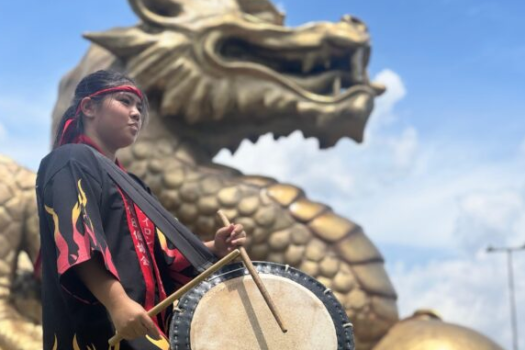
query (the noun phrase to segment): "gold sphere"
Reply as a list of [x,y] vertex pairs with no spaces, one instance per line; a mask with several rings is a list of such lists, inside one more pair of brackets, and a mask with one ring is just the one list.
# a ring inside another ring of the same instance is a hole
[[503,350],[503,348],[485,336],[470,329],[457,325],[443,322],[437,313],[431,310],[420,310],[415,312],[413,316],[403,320],[390,329],[390,330],[377,345],[373,350]]

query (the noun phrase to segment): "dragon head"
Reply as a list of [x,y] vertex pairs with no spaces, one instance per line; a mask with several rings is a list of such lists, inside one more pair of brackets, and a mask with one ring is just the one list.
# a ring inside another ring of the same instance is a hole
[[372,110],[374,98],[385,90],[381,85],[370,83],[366,69],[370,54],[370,40],[366,25],[356,18],[346,15],[337,23],[319,22],[293,28],[283,26],[284,15],[266,0],[129,0],[134,11],[143,21],[137,26],[87,34],[88,39],[110,51],[124,63],[127,72],[148,92],[153,116],[163,129],[197,140],[209,155],[215,155],[222,147],[235,151],[243,139],[257,140],[259,136],[271,132],[276,137],[285,136],[298,129],[307,137],[317,137],[321,148],[331,147],[344,136],[361,142],[366,122]]

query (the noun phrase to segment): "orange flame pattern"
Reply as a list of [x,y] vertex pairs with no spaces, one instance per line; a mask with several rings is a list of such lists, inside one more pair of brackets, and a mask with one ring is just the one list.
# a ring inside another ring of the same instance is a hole
[[[62,274],[77,262],[82,262],[90,259],[93,250],[97,250],[103,255],[106,266],[111,273],[118,278],[118,273],[113,263],[109,248],[105,242],[99,242],[96,235],[93,223],[87,213],[88,198],[82,186],[82,178],[77,181],[78,195],[78,200],[71,210],[71,221],[72,239],[76,247],[76,251],[70,251],[71,242],[68,243],[64,236],[60,231],[59,221],[59,217],[54,208],[45,206],[46,212],[52,216],[54,224],[54,237],[57,250],[57,263],[58,273]],[[83,232],[79,231],[79,224],[83,225]]]

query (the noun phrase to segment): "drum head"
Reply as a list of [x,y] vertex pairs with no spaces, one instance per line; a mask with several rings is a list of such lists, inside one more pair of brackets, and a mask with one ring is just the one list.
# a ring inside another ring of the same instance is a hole
[[351,324],[341,305],[330,291],[315,279],[296,269],[280,264],[265,262],[253,262],[289,331],[283,334],[246,268],[240,263],[231,264],[223,268],[182,297],[174,313],[170,328],[170,341],[172,350],[295,350],[311,349],[320,350],[353,350],[354,346]]

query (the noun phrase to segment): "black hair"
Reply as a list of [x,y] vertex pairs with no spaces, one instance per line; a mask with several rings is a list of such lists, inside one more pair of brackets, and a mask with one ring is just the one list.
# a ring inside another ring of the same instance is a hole
[[[136,82],[131,78],[117,71],[105,70],[100,70],[86,76],[80,81],[76,87],[73,99],[69,107],[61,118],[56,131],[52,148],[54,149],[59,146],[60,141],[65,123],[70,119],[74,118],[79,105],[84,98],[101,90],[115,87],[123,85],[131,85],[138,88]],[[83,114],[80,112],[76,130],[73,131],[72,136],[64,142],[71,142],[74,137],[84,133]],[[143,127],[148,119],[148,103],[146,95],[143,93],[141,112],[143,120]],[[91,98],[95,103],[101,103],[104,98],[113,93],[109,92],[95,96]]]

